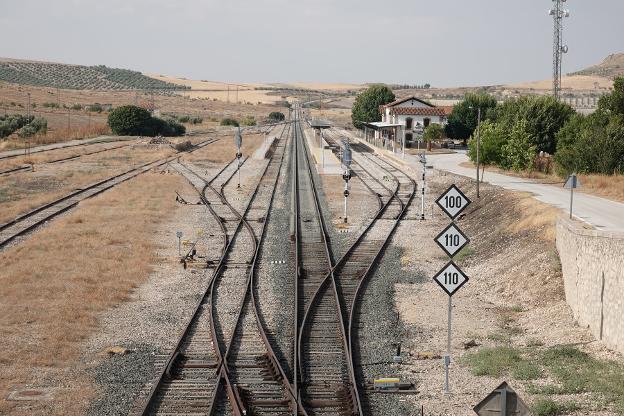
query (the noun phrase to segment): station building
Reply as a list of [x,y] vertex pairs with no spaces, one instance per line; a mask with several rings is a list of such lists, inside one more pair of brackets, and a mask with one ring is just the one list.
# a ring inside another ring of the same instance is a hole
[[433,123],[442,125],[446,125],[449,116],[452,111],[452,106],[435,106],[414,96],[410,96],[379,107],[382,122],[370,122],[364,124],[366,140],[380,147],[395,149],[405,147],[414,147],[414,143],[422,136],[424,129]]

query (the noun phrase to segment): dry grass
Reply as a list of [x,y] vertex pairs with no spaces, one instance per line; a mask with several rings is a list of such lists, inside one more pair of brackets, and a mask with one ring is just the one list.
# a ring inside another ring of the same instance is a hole
[[4,141],[0,145],[0,151],[27,148],[27,142],[31,146],[45,145],[79,139],[85,139],[95,137],[102,135],[110,134],[110,128],[105,124],[98,124],[90,127],[86,126],[74,128],[49,131],[44,135],[39,134],[32,137],[27,140],[17,137],[14,135]]
[[[63,387],[55,396],[54,403],[38,402],[24,414],[49,414],[51,404],[56,414],[83,414],[89,398],[93,393],[88,377],[82,372],[84,365],[79,363],[80,343],[96,329],[96,314],[128,298],[130,291],[145,281],[152,268],[154,245],[149,239],[156,228],[176,207],[169,191],[184,184],[179,176],[150,173],[122,185],[96,198],[82,203],[76,211],[55,222],[32,238],[17,246],[0,253],[0,262],[3,266],[0,283],[0,327],[3,335],[0,339],[0,350],[7,352],[0,359],[0,397],[4,398],[13,385],[50,383],[46,376],[71,378],[71,382],[56,384]],[[15,411],[16,402],[0,401],[0,413]]]
[[624,175],[604,175],[594,174],[592,175],[578,175],[582,186],[579,190],[581,192],[603,197],[624,203]]
[[76,189],[122,172],[142,163],[158,159],[173,153],[171,148],[155,148],[136,146],[83,157],[74,161],[57,164],[36,166],[35,172],[22,172],[0,178],[0,223],[5,222],[31,209],[51,201]]
[[[595,90],[596,83],[601,89],[605,90],[611,88],[614,82],[608,78],[597,76],[573,75],[575,76],[566,76],[562,77],[562,89],[583,90]],[[552,87],[552,80],[542,80],[540,81],[535,81],[508,85],[505,87],[512,89],[526,89],[547,90]]]
[[[214,143],[188,155],[185,155],[184,158],[191,161],[207,161],[219,163],[225,163],[230,161],[236,156],[236,146],[234,145],[233,134],[231,136],[227,136]],[[243,135],[243,143],[241,151],[244,157],[247,156],[251,156],[262,144],[264,140],[264,135],[260,134],[250,134],[248,135]],[[275,136],[274,132],[268,136]]]
[[25,165],[26,164],[35,164],[35,168],[37,169],[37,165],[64,158],[81,155],[109,148],[117,147],[121,145],[119,142],[113,142],[111,143],[103,144],[101,143],[76,147],[64,148],[56,149],[38,153],[33,153],[28,156],[23,154],[19,156],[10,159],[0,160],[0,170],[3,170]]
[[556,208],[536,200],[528,193],[513,193],[514,203],[514,207],[517,214],[513,221],[507,224],[507,230],[514,234],[527,230],[541,230],[541,232],[536,234],[536,237],[551,242],[555,242],[556,232],[555,226],[557,217],[561,214],[560,210]]

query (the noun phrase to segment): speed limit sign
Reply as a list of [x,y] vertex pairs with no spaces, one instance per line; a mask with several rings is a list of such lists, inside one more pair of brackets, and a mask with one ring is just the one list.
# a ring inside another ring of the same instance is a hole
[[436,200],[436,204],[452,219],[455,219],[471,202],[469,198],[456,186],[453,184]]

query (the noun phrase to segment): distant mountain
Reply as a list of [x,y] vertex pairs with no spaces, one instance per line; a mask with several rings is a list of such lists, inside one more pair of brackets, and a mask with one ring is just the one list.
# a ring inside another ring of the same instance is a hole
[[592,66],[582,70],[569,74],[570,75],[598,76],[613,79],[618,76],[624,76],[624,53],[619,53],[610,55],[600,64]]
[[125,69],[111,68],[102,65],[92,66],[74,65],[55,63],[19,60],[7,58],[0,58],[0,80],[12,83],[46,87],[82,90],[160,90],[187,89],[191,87],[163,81],[148,77],[139,72]]

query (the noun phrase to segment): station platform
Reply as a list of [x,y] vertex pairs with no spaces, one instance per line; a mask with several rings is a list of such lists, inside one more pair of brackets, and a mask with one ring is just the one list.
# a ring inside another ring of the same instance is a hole
[[260,160],[265,159],[266,154],[269,149],[273,143],[276,139],[276,137],[274,136],[268,135],[266,139],[263,142],[254,152],[251,157],[255,160]]
[[343,175],[343,170],[340,161],[333,153],[324,139],[323,140],[323,150],[319,144],[319,140],[318,133],[315,138],[314,130],[305,128],[304,133],[308,145],[316,165],[316,168],[319,174],[330,175]]

